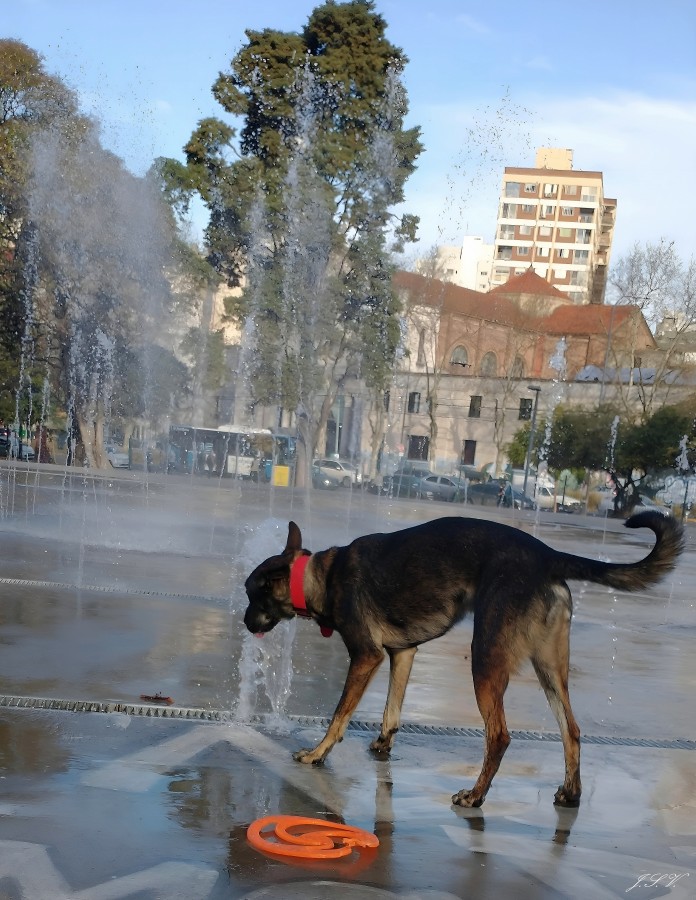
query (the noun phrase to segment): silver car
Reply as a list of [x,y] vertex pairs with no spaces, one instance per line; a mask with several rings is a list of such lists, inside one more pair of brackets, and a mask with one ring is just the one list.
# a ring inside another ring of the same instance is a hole
[[362,484],[362,476],[358,469],[350,462],[338,459],[324,458],[314,460],[313,466],[319,469],[321,473],[339,481],[343,487],[350,487]]

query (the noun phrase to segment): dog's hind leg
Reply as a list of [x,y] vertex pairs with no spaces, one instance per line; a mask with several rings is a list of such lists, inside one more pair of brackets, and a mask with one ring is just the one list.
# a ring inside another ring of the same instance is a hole
[[346,680],[342,694],[324,738],[315,748],[298,751],[292,755],[297,762],[321,764],[335,744],[341,741],[351,716],[384,658],[383,652],[375,648],[351,659]]
[[554,796],[554,803],[564,806],[578,806],[581,793],[580,764],[580,731],[572,711],[568,690],[569,656],[569,640],[571,613],[571,602],[570,593],[565,585],[555,588],[560,601],[553,606],[547,616],[545,633],[536,645],[532,660],[537,676],[558,723],[564,748],[565,766],[565,780]]
[[513,668],[503,640],[499,640],[496,645],[483,648],[480,632],[477,641],[476,623],[472,645],[472,665],[474,686],[477,703],[485,725],[485,748],[482,768],[474,787],[469,790],[461,790],[451,798],[453,804],[468,807],[479,807],[483,802],[509,743],[510,738],[505,719],[503,699],[509,680],[510,673]]
[[410,676],[413,660],[417,651],[416,647],[400,649],[387,649],[390,659],[390,673],[387,697],[380,734],[370,745],[371,750],[388,753],[392,747],[394,739],[400,725],[401,710],[408,681]]

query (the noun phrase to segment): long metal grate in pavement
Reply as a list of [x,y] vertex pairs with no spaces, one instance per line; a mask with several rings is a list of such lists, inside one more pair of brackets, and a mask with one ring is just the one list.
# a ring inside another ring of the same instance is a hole
[[[237,721],[231,712],[223,710],[111,701],[94,701],[0,695],[0,708],[14,708],[44,710],[60,710],[73,712],[118,713],[134,716],[180,719],[214,722],[226,722]],[[662,749],[696,750],[696,740],[686,739],[658,739],[633,737],[583,735],[581,740],[585,744],[629,746]],[[404,722],[399,730],[404,734],[450,737],[467,737],[484,738],[484,732],[482,728],[432,725]],[[561,737],[559,733],[513,730],[510,737],[519,740],[560,743]],[[287,720],[299,727],[326,728],[331,720],[323,717],[289,715]],[[380,722],[351,720],[347,731],[358,732],[374,732],[379,730]],[[268,716],[254,716],[248,724],[263,726],[270,720]]]

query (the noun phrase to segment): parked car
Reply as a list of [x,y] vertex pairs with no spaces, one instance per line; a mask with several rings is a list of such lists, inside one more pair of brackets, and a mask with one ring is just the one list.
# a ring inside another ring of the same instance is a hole
[[494,481],[484,484],[474,484],[469,487],[467,493],[467,502],[477,505],[498,506],[520,509],[536,509],[536,504],[531,498],[514,488],[509,484],[504,485],[501,497],[501,483]]
[[665,514],[669,514],[669,510],[665,507],[655,502],[650,498],[645,495],[640,495],[634,509],[635,513],[644,510],[654,510]]
[[4,458],[12,456],[12,444],[14,440],[14,452],[19,459],[26,461],[33,461],[35,458],[35,452],[30,443],[21,443],[21,446],[16,436],[13,439],[7,429],[0,430],[0,457]]
[[471,465],[462,465],[457,468],[457,472],[460,478],[466,478],[469,482],[476,483],[484,483],[490,481],[491,477],[489,473],[482,471]]
[[570,513],[581,510],[582,506],[582,501],[568,495],[558,495],[553,488],[546,485],[538,485],[535,494],[535,501],[539,509]]
[[313,460],[313,465],[320,469],[322,473],[338,480],[341,485],[345,487],[350,487],[362,484],[362,476],[356,466],[349,462],[344,460],[327,458]]
[[342,486],[342,479],[321,469],[318,465],[312,464],[312,484],[314,488],[328,490],[335,490]]
[[33,448],[30,444],[22,443],[19,449],[19,458],[24,461],[34,461],[35,457],[35,452]]
[[114,445],[106,445],[106,451],[107,457],[110,463],[113,468],[130,468],[129,452],[117,449]]
[[392,475],[384,476],[382,482],[382,492],[391,497],[405,497],[415,499],[420,499],[422,495],[424,479],[435,474],[426,469],[419,472],[411,470],[411,471],[398,470]]
[[447,476],[443,476],[431,474],[418,479],[420,496],[429,499],[453,502],[463,498],[463,484],[457,479]]

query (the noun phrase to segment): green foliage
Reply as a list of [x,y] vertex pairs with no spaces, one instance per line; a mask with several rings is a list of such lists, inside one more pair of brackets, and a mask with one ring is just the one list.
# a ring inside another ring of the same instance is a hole
[[[623,422],[620,417],[616,426],[616,441],[612,447],[612,426],[616,418],[615,408],[606,406],[593,410],[560,407],[555,411],[547,460],[550,467],[556,470],[567,468],[575,469],[604,470],[620,481],[630,479],[634,470],[649,473],[673,467],[679,452],[681,438],[686,435],[692,442],[696,436],[694,413],[696,402],[692,400],[681,405],[662,407],[644,422]],[[518,431],[508,450],[512,465],[523,465],[529,434],[529,426]],[[535,458],[542,443],[537,435]]]
[[114,360],[114,384],[111,401],[111,414],[114,420],[124,422],[144,417],[154,421],[169,414],[179,400],[185,397],[189,391],[190,375],[189,369],[166,348],[152,344],[137,348],[127,345],[119,345]]
[[222,331],[209,332],[199,327],[190,328],[182,341],[180,350],[190,361],[190,369],[189,378],[197,379],[205,390],[210,391],[219,390],[223,384],[226,376],[226,366],[224,336]]

